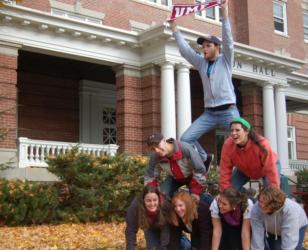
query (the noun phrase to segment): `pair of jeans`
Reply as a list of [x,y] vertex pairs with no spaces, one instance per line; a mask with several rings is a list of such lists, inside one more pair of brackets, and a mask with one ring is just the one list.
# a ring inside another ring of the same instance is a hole
[[[232,185],[235,189],[240,191],[242,192],[244,191],[243,187],[251,178],[247,176],[242,172],[235,167],[232,173]],[[276,163],[276,166],[278,171],[279,177],[280,175],[281,167],[279,159]],[[264,186],[268,186],[268,179],[265,177],[262,178],[263,184]],[[284,189],[283,191],[285,191]]]
[[[189,183],[185,184],[187,183],[180,182],[174,179],[172,176],[168,175],[160,186],[160,191],[164,194],[170,199],[174,196],[175,192],[182,186],[184,185],[188,185]],[[200,200],[206,202],[209,206],[213,200],[213,197],[208,193],[202,193],[200,196]]]
[[221,128],[226,130],[230,130],[230,124],[234,118],[239,117],[239,112],[236,105],[231,105],[228,109],[220,111],[213,111],[205,109],[205,110],[190,126],[183,134],[179,140],[192,144],[198,152],[202,160],[204,161],[207,159],[207,155],[205,151],[202,147],[197,140],[204,134],[215,128]]
[[[270,234],[269,233],[269,237],[266,237],[265,240],[265,250],[281,250],[281,238],[282,237],[278,236],[276,241],[275,236],[276,235]],[[305,235],[306,229],[307,229],[307,225],[299,229],[299,240],[297,245],[295,249],[293,250],[304,250],[303,246],[302,245]]]
[[161,244],[160,237],[160,229],[148,229],[144,231],[145,241],[146,239],[146,245],[147,249],[150,249],[159,248]]

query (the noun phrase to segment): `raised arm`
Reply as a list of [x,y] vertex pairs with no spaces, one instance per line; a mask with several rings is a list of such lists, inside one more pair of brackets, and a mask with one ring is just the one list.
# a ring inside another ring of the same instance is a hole
[[174,36],[180,52],[182,56],[196,68],[199,69],[201,64],[204,59],[201,55],[200,55],[194,50],[191,47],[188,43],[184,38],[180,31],[178,29],[176,24],[174,20],[170,21],[169,22],[170,27],[173,32],[173,36]]
[[223,43],[222,49],[222,53],[231,70],[232,70],[233,65],[234,49],[233,38],[232,34],[231,27],[228,15],[228,4],[229,0],[224,0],[221,5],[222,23],[222,45]]

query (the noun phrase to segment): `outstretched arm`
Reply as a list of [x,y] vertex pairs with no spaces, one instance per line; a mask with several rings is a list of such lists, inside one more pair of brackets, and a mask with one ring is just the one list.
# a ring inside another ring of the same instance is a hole
[[228,17],[228,4],[229,0],[222,0],[221,5],[221,11],[222,15],[224,18]]

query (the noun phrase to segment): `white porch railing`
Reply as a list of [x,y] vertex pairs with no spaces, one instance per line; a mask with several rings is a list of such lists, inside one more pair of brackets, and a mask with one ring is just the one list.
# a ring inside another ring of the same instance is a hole
[[73,143],[54,141],[34,140],[23,137],[18,138],[19,144],[18,148],[19,158],[18,168],[35,167],[48,167],[46,160],[48,156],[55,156],[64,154],[74,147],[78,146],[80,152],[91,154],[98,156],[109,154],[110,155],[115,155],[119,146],[114,144],[104,145],[77,143]]
[[306,169],[304,168],[308,169],[308,160],[289,160],[290,169],[295,172],[302,169]]

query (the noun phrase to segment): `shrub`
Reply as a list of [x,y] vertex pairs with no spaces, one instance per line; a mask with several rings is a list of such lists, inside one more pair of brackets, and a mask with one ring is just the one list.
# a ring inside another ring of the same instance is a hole
[[58,199],[59,195],[58,190],[53,186],[30,182],[14,181],[9,181],[4,179],[0,179],[0,223],[8,225],[23,225],[47,223],[57,220],[57,210],[59,203]]
[[62,207],[60,215],[64,221],[82,222],[102,220],[108,221],[113,220],[120,220],[124,218],[126,210],[134,195],[143,188],[143,176],[145,168],[147,164],[147,158],[139,156],[131,156],[124,154],[113,156],[109,156],[97,157],[80,153],[76,147],[67,154],[48,160],[49,171],[57,175],[64,184],[67,185],[67,194],[61,204]]

